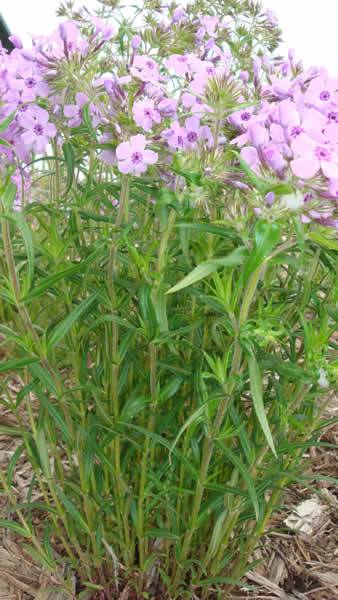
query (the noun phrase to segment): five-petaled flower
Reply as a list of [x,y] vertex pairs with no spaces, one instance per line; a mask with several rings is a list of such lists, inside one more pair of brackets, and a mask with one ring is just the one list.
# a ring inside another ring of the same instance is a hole
[[152,165],[156,163],[158,159],[158,154],[151,150],[146,149],[147,141],[144,135],[140,134],[132,136],[129,140],[118,145],[116,149],[116,154],[118,161],[118,167],[120,172],[124,174],[129,174],[138,176],[146,172],[149,165]]

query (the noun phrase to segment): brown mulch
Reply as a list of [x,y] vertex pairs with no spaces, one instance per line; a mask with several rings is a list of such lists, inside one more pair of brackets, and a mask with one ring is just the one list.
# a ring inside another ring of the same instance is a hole
[[[338,490],[331,481],[308,480],[312,486],[311,490],[298,484],[289,488],[280,511],[269,523],[268,533],[263,537],[259,548],[252,558],[255,563],[254,570],[249,572],[242,587],[233,592],[233,600],[275,600],[338,600],[338,512],[337,508]],[[56,589],[62,579],[62,572],[51,578],[19,545],[13,532],[1,529],[0,534],[0,600],[68,600],[70,596]],[[313,448],[307,457],[308,461],[307,474],[319,475],[334,478],[338,477],[338,457],[336,449],[338,447],[338,424],[327,427],[322,436],[322,440],[336,446],[336,448]],[[291,529],[285,524],[285,520],[296,511],[298,506],[305,500],[314,498],[322,508],[322,514],[313,524],[313,530],[309,533]],[[16,501],[24,503],[27,499],[31,478],[30,467],[21,456],[15,468],[13,491]],[[0,434],[0,464],[4,471],[20,442],[20,439]],[[11,413],[2,402],[0,406],[0,424],[10,426],[17,425]],[[9,518],[4,509],[8,506],[8,501],[3,494],[0,498],[0,518]],[[10,393],[15,397],[22,384],[13,380],[8,383]],[[326,416],[331,418],[338,414],[338,407],[336,401]],[[23,424],[27,418],[22,407],[21,415]],[[33,500],[40,499],[33,496]]]

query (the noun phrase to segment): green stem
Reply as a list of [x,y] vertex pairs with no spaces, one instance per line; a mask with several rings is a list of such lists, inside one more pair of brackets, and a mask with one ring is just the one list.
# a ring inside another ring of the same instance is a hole
[[[202,455],[202,461],[200,473],[195,492],[192,510],[191,523],[184,537],[180,559],[180,564],[175,575],[172,589],[176,590],[180,582],[184,567],[184,563],[189,555],[192,539],[197,526],[197,522],[203,496],[205,483],[214,449],[215,441],[219,433],[228,407],[229,401],[236,385],[235,378],[240,368],[242,357],[242,350],[236,338],[229,381],[225,388],[225,393],[223,398],[219,405],[213,426],[204,440]],[[250,307],[254,297],[261,274],[262,267],[259,267],[251,276],[244,294],[239,317],[239,329],[244,324],[247,319]]]

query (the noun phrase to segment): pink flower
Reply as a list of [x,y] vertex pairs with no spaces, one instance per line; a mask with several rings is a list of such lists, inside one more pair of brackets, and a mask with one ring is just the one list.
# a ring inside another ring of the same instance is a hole
[[95,29],[95,34],[98,35],[100,34],[102,41],[106,41],[110,39],[115,35],[116,35],[115,29],[110,25],[106,24],[104,20],[96,16],[91,16],[90,19]]
[[26,66],[23,68],[18,70],[16,79],[11,77],[9,79],[10,89],[21,92],[21,101],[26,102],[34,101],[38,96],[43,97],[47,97],[49,90],[48,84],[43,80],[42,76],[37,73],[35,69]]
[[186,139],[185,143],[185,147],[189,150],[194,150],[197,146],[199,141],[206,141],[208,146],[211,147],[213,143],[212,135],[208,126],[200,126],[200,120],[197,116],[193,116],[186,119],[185,124]]
[[269,143],[269,134],[267,130],[264,126],[257,123],[254,123],[248,128],[248,132],[249,138],[255,147],[259,147]]
[[174,121],[169,129],[164,130],[163,137],[167,140],[168,144],[172,149],[177,150],[181,150],[185,147],[186,141],[186,130],[180,125],[178,121]]
[[142,42],[142,38],[138,35],[134,35],[131,40],[131,45],[134,50],[135,50],[140,46]]
[[140,79],[145,82],[157,82],[159,79],[159,71],[157,63],[151,58],[145,55],[139,55],[134,58],[133,64],[130,70],[132,75]]
[[118,167],[120,172],[126,174],[131,174],[138,176],[146,172],[149,165],[155,164],[158,159],[158,153],[146,149],[147,139],[141,134],[138,135],[132,136],[129,141],[119,144],[116,149],[116,154],[118,161]]
[[323,74],[315,78],[311,81],[305,94],[304,95],[304,99],[307,104],[325,112],[333,106],[338,106],[338,80],[329,78],[326,74]]
[[215,30],[219,22],[219,17],[215,16],[213,16],[205,15],[200,18],[200,22],[202,26],[205,30],[206,32],[209,36],[213,36],[215,32]]
[[164,114],[166,116],[175,116],[176,114],[178,101],[174,98],[164,98],[159,102],[158,106],[158,110]]
[[251,169],[257,173],[261,172],[260,171],[261,164],[258,153],[255,147],[249,146],[244,148],[243,148],[240,153],[241,158],[249,165]]
[[248,107],[239,111],[233,112],[228,118],[229,122],[236,127],[245,131],[252,122],[253,112],[253,108]]
[[167,68],[174,71],[178,75],[182,75],[182,76],[186,75],[189,71],[189,55],[184,55],[174,54],[164,61]]
[[76,104],[72,105],[64,105],[64,115],[70,119],[68,123],[69,127],[78,127],[82,122],[83,118],[82,111],[83,107],[89,100],[86,94],[80,92],[76,94]]
[[56,133],[57,133],[56,128],[53,124],[49,123],[49,116],[47,111],[39,107],[30,107],[29,111],[20,114],[19,119],[20,124],[26,131],[21,135],[21,139],[25,146],[38,153],[43,153],[51,138],[55,137]]
[[153,124],[159,124],[161,121],[161,116],[159,112],[155,107],[154,100],[150,99],[146,99],[135,102],[133,106],[133,114],[135,122],[146,131],[149,131],[153,126]]
[[331,179],[338,179],[338,154],[331,145],[320,144],[302,132],[291,144],[292,149],[297,158],[291,161],[291,169],[296,176],[305,179],[309,179],[317,175],[320,170],[327,177]]

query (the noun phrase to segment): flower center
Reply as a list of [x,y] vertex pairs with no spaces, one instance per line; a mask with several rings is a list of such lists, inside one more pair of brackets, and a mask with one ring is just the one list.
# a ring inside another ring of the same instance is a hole
[[146,64],[147,68],[151,70],[154,69],[154,63],[151,61],[147,61]]
[[251,115],[248,111],[244,111],[241,115],[241,119],[244,121],[249,121],[251,117]]
[[328,114],[328,119],[331,121],[338,122],[338,112],[332,111]]
[[142,154],[139,152],[134,152],[132,155],[132,162],[135,164],[140,164],[138,163],[142,162]]
[[191,131],[187,133],[187,138],[189,142],[196,142],[198,138],[197,133],[195,131]]
[[38,136],[42,136],[44,130],[42,125],[38,123],[36,124],[35,124],[33,129],[35,134]]
[[330,92],[326,90],[323,90],[320,94],[320,98],[322,101],[326,101],[329,100],[330,96]]
[[30,77],[26,79],[25,82],[26,87],[31,88],[35,87],[36,83],[36,80],[32,77]]
[[144,116],[148,118],[151,118],[152,114],[151,110],[149,109],[145,109],[144,112]]
[[318,146],[315,150],[315,154],[319,160],[329,161],[331,158],[331,151],[324,147]]
[[293,126],[291,130],[291,137],[297,137],[299,135],[304,131],[303,128],[298,126]]
[[177,137],[177,145],[183,147],[184,143],[183,137],[179,135]]

